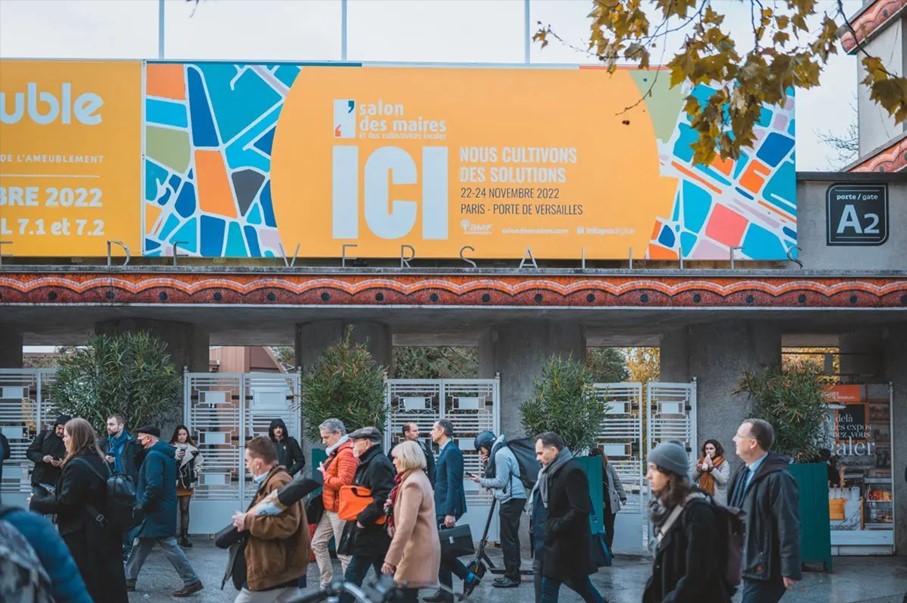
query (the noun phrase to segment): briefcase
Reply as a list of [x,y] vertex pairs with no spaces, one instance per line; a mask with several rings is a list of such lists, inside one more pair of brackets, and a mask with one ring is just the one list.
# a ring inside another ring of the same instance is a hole
[[442,557],[449,558],[454,558],[472,555],[475,553],[474,543],[469,525],[459,525],[451,528],[439,527],[439,536],[440,540]]

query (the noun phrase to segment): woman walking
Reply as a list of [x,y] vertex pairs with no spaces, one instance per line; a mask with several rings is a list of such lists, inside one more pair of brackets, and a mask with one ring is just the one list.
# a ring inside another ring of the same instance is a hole
[[724,580],[724,554],[727,549],[711,503],[688,479],[688,456],[683,446],[675,442],[662,442],[649,454],[647,475],[653,494],[649,507],[649,517],[654,525],[657,545],[652,574],[647,583],[643,596],[643,603],[660,603],[665,600],[674,603],[729,603],[731,598]]
[[591,452],[591,456],[601,456],[602,460],[603,490],[603,519],[608,549],[613,551],[614,527],[616,515],[620,510],[622,504],[626,504],[627,496],[620,480],[613,466],[602,448],[594,448]]
[[398,587],[403,589],[403,603],[417,603],[419,588],[437,585],[441,556],[433,493],[430,481],[425,473],[426,459],[421,447],[415,441],[403,441],[392,450],[393,463],[396,469],[395,486],[389,496],[387,507],[388,511],[388,531],[392,539],[382,567],[383,574],[393,575]]
[[702,455],[698,460],[692,472],[693,480],[702,491],[713,496],[716,502],[723,505],[727,505],[727,487],[730,477],[730,464],[725,460],[723,447],[717,440],[709,439],[702,446]]
[[60,534],[69,549],[90,594],[95,602],[128,603],[122,554],[122,534],[109,529],[106,523],[99,523],[96,518],[105,508],[106,484],[109,468],[96,445],[97,433],[85,419],[75,418],[65,423],[63,439],[66,450],[61,472],[54,495],[32,498],[30,508],[40,513],[57,515],[57,523]]
[[191,438],[189,430],[185,425],[178,425],[175,429],[169,444],[176,449],[175,457],[178,464],[177,471],[177,492],[180,520],[179,545],[184,548],[191,548],[193,544],[188,540],[189,516],[189,505],[203,462],[203,458]]

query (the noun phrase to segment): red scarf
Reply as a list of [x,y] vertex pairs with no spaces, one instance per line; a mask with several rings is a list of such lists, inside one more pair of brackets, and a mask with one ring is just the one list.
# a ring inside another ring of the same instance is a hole
[[391,535],[394,530],[394,510],[401,483],[409,472],[394,475],[394,482],[395,484],[390,493],[385,506],[385,511],[387,518],[386,528]]

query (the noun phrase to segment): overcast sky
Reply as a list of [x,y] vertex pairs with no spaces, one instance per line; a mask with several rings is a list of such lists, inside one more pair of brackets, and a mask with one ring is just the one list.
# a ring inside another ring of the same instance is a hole
[[[520,63],[524,61],[524,0],[350,0],[348,7],[348,60],[363,61]],[[180,0],[166,0],[165,59],[296,60],[341,60],[341,0],[203,0],[197,7]],[[158,58],[158,0],[0,0],[0,58]],[[797,93],[797,170],[829,170],[836,161],[836,153],[817,139],[817,131],[844,134],[848,124],[855,121],[856,60],[842,53],[829,63],[819,88]],[[531,0],[530,18],[533,32],[537,21],[552,25],[562,36],[580,46],[588,35],[589,0]],[[590,63],[595,59],[555,42],[544,49],[533,44],[530,55],[532,63]],[[728,15],[726,22],[739,34],[738,45],[750,39],[748,0],[714,0],[713,4]],[[849,15],[859,10],[860,0],[844,0]],[[679,44],[683,40],[677,35],[668,46]],[[830,8],[835,2],[826,0],[821,8]]]

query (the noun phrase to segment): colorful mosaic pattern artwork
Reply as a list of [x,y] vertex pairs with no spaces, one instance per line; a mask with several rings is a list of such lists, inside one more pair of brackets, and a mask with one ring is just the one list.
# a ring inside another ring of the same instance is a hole
[[[751,151],[742,153],[737,161],[717,158],[711,165],[693,164],[691,144],[699,138],[684,112],[679,113],[669,139],[659,139],[661,174],[678,179],[678,186],[671,217],[657,218],[647,254],[649,259],[726,259],[733,249],[737,259],[770,260],[796,256],[796,215],[795,127],[793,93],[789,91],[790,96],[784,106],[764,107],[755,129],[756,140]],[[704,105],[714,91],[707,86],[699,85],[692,92]]]
[[281,255],[280,240],[272,206],[270,178],[271,147],[277,121],[284,99],[301,68],[291,65],[236,65],[224,63],[172,64],[146,64],[146,119],[144,217],[144,254],[150,256],[171,255],[175,243],[180,253],[209,257],[274,257]]

